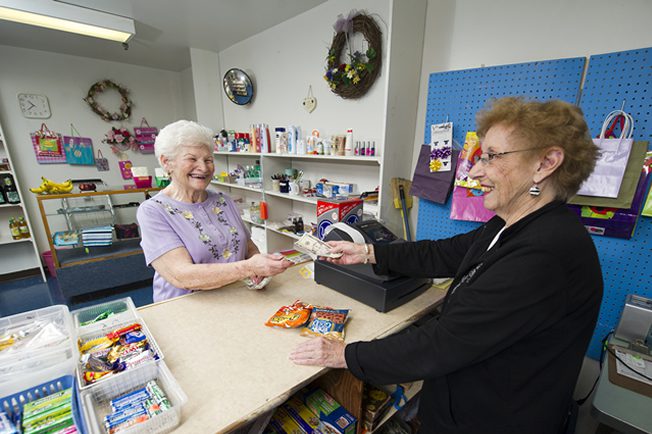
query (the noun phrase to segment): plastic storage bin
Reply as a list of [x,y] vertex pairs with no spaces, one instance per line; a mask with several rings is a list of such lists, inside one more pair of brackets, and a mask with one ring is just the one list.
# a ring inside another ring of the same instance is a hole
[[[138,323],[142,326],[141,330],[146,336],[150,347],[150,351],[154,353],[157,360],[150,362],[146,362],[145,365],[154,365],[159,363],[163,358],[163,354],[155,339],[142,318],[137,317],[125,322],[116,324],[109,329],[95,330],[83,333],[79,333],[79,341],[82,343],[105,335],[113,330],[128,326],[134,323]],[[138,367],[111,375],[110,377],[100,378],[96,383],[86,384],[83,378],[83,370],[80,364],[77,363],[77,380],[81,390],[89,389],[114,379],[120,380],[124,376],[130,372],[139,368]]]
[[72,411],[73,419],[79,433],[84,434],[88,432],[86,424],[80,404],[80,396],[77,390],[74,377],[71,375],[65,375],[52,380],[39,383],[33,383],[38,385],[28,387],[19,392],[8,395],[4,395],[0,400],[0,411],[7,411],[11,413],[15,411],[22,411],[24,404],[65,389],[72,388]]
[[21,330],[39,321],[47,322],[56,325],[58,331],[62,331],[64,336],[61,340],[49,346],[35,347],[28,346],[14,349],[10,347],[0,352],[0,396],[7,396],[30,387],[35,384],[41,384],[51,379],[67,375],[74,375],[76,365],[79,358],[72,321],[67,307],[62,305],[56,305],[15,315],[0,319],[0,336],[5,336],[13,331]]
[[170,372],[164,362],[144,365],[129,371],[125,371],[122,375],[112,377],[81,393],[81,399],[88,428],[88,432],[92,434],[101,434],[105,432],[103,424],[104,417],[111,412],[110,400],[145,386],[150,380],[156,380],[158,384],[166,395],[172,405],[170,409],[144,422],[135,425],[121,432],[132,434],[137,433],[166,433],[171,431],[180,423],[182,406],[187,402],[187,397]]
[[[95,305],[75,310],[71,312],[73,319],[74,327],[76,328],[79,335],[101,331],[112,329],[118,324],[133,321],[137,318],[137,314],[135,305],[130,297],[124,298]],[[108,310],[112,310],[114,314],[103,320],[84,326],[82,324],[95,318],[99,315]]]

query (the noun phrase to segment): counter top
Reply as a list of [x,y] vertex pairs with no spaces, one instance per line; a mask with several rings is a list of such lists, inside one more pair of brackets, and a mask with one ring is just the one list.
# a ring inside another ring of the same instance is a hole
[[189,399],[183,409],[182,422],[175,432],[182,433],[227,432],[279,405],[295,392],[330,369],[295,365],[287,358],[292,349],[307,338],[299,335],[299,329],[267,328],[264,323],[280,306],[289,304],[298,299],[316,305],[352,309],[345,329],[347,342],[379,338],[399,331],[434,309],[446,293],[439,289],[431,288],[410,302],[387,313],[382,313],[302,276],[299,272],[300,264],[273,278],[265,291],[250,291],[241,282],[211,291],[202,291],[141,308],[139,312],[154,335],[165,356],[165,361]]

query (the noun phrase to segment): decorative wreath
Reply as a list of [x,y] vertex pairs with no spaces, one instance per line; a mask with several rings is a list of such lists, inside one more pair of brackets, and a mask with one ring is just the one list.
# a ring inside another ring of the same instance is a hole
[[[324,77],[333,92],[343,98],[354,99],[364,96],[376,80],[380,72],[382,55],[382,33],[375,21],[368,15],[352,11],[346,20],[341,14],[333,27],[336,31],[328,54],[326,71]],[[361,32],[369,46],[365,53],[358,51],[351,53],[350,36],[357,32]],[[345,45],[349,46],[350,63],[339,63]]]
[[[107,79],[94,83],[88,91],[87,97],[83,99],[90,105],[91,109],[103,119],[108,122],[125,120],[129,118],[131,114],[132,103],[130,99],[128,90],[112,81]],[[120,111],[111,113],[103,107],[99,105],[95,99],[96,95],[103,92],[108,89],[116,89],[121,96],[121,100]]]

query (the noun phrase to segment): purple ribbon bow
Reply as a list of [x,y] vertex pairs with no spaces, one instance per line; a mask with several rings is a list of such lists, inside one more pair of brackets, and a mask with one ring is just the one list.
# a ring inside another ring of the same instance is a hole
[[342,32],[349,33],[352,31],[353,24],[352,21],[354,17],[358,15],[358,11],[354,9],[350,11],[350,13],[346,19],[342,14],[339,14],[337,19],[333,27],[336,33]]

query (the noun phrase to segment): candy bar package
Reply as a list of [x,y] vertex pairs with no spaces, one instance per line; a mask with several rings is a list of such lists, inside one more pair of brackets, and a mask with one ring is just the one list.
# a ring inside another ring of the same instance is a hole
[[340,340],[344,340],[344,327],[349,311],[348,309],[336,309],[317,307],[313,307],[309,322],[301,331],[301,336],[312,336],[316,337],[320,336],[331,339]]
[[264,324],[270,327],[293,328],[297,328],[303,326],[308,320],[311,312],[312,306],[304,303],[297,299],[293,304],[287,306],[283,306]]

